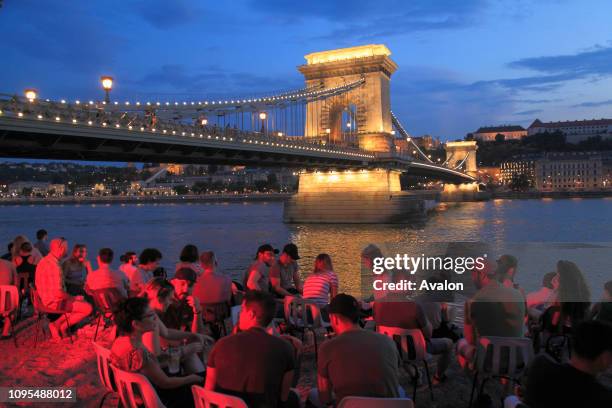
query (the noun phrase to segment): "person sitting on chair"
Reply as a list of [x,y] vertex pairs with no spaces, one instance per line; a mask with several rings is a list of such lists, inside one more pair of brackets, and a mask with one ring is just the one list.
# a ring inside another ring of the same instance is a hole
[[240,332],[220,339],[209,355],[205,389],[240,396],[251,408],[288,407],[299,407],[299,396],[290,391],[295,367],[294,350],[291,344],[279,337],[268,334],[265,329],[273,319],[276,304],[271,294],[260,291],[248,291],[243,302],[239,320]]
[[121,272],[110,269],[114,256],[114,252],[109,248],[101,248],[98,254],[97,260],[99,268],[91,273],[87,275],[85,284],[86,290],[93,291],[95,290],[115,288],[123,298],[128,298],[129,283],[128,278]]
[[35,275],[35,285],[42,304],[47,307],[60,310],[67,312],[66,316],[67,320],[63,318],[57,320],[49,324],[49,328],[51,333],[54,338],[58,338],[65,337],[68,333],[70,327],[80,322],[92,313],[92,306],[84,300],[82,296],[72,296],[66,292],[62,269],[61,261],[67,253],[68,249],[68,242],[62,238],[55,238],[50,243],[50,253],[46,256],[38,263]]
[[363,396],[385,398],[405,397],[405,391],[399,386],[398,375],[401,359],[395,343],[388,337],[382,334],[363,329],[359,326],[360,306],[355,298],[346,294],[339,294],[333,298],[329,306],[331,325],[337,336],[321,344],[317,361],[318,374],[317,379],[318,387],[311,390],[309,397],[310,402],[316,407],[323,407],[334,402],[338,403],[346,396]]
[[114,316],[119,333],[112,345],[110,363],[121,370],[142,374],[151,382],[158,395],[166,407],[193,407],[194,403],[190,385],[203,383],[203,377],[193,374],[181,377],[169,377],[161,368],[156,358],[144,345],[142,339],[143,334],[155,330],[157,323],[156,313],[150,308],[148,298],[130,298],[121,302]]
[[597,381],[596,376],[612,367],[612,324],[601,321],[584,321],[574,328],[572,347],[573,351],[569,364],[559,364],[555,362],[546,355],[541,355],[535,358],[528,370],[525,393],[525,403],[531,408],[584,407],[595,408],[607,408],[612,407],[612,389]]

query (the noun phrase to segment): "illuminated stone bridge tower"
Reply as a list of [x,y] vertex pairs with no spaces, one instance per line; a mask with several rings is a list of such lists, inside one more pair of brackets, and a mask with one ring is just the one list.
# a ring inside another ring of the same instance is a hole
[[[322,86],[326,88],[332,88],[363,79],[364,83],[348,92],[322,101],[309,102],[306,111],[305,136],[333,143],[346,143],[345,121],[347,113],[351,115],[352,133],[357,138],[348,141],[359,145],[362,149],[378,153],[393,152],[393,141],[390,102],[390,78],[398,67],[389,57],[391,53],[385,45],[367,45],[349,48],[312,53],[305,56],[308,63],[297,68],[305,77],[307,87]],[[406,222],[415,215],[420,216],[427,210],[428,205],[433,199],[432,194],[425,198],[417,193],[401,191],[399,171],[386,169],[372,170],[312,172],[300,173],[298,193],[285,203],[284,218],[286,222],[311,223],[389,223]]]
[[322,86],[327,89],[364,79],[364,84],[344,94],[322,101],[313,101],[308,104],[306,110],[305,137],[328,139],[330,142],[341,143],[344,127],[343,112],[348,112],[352,117],[356,129],[351,129],[356,133],[359,146],[367,151],[388,152],[393,148],[392,135],[392,124],[390,102],[390,78],[398,66],[388,57],[392,54],[385,45],[367,45],[362,46],[312,53],[305,56],[307,63],[297,68],[305,77],[306,87]]

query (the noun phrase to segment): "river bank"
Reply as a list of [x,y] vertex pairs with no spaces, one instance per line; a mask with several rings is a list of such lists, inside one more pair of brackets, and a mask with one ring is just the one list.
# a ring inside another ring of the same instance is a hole
[[588,198],[601,198],[612,197],[612,190],[603,190],[599,191],[527,191],[523,192],[509,191],[495,191],[491,192],[491,199],[554,199]]
[[249,202],[272,201],[283,201],[289,198],[293,193],[251,193],[235,194],[182,195],[162,196],[153,195],[145,196],[111,196],[89,197],[73,197],[75,196],[45,198],[33,197],[0,198],[0,205],[52,205],[75,204],[122,204],[155,203],[179,203],[210,202]]

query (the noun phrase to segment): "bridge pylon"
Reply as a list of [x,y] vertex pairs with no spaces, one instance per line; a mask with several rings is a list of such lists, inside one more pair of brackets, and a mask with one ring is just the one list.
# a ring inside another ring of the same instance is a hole
[[398,66],[388,57],[392,54],[386,46],[377,44],[310,53],[305,56],[307,63],[297,68],[304,75],[307,87],[322,86],[326,88],[334,88],[363,78],[363,85],[350,91],[323,101],[312,101],[306,105],[305,137],[327,140],[331,143],[339,143],[343,141],[343,111],[353,115],[356,128],[350,131],[356,134],[359,147],[365,150],[377,152],[389,152],[393,150],[392,122],[390,104],[390,78]]

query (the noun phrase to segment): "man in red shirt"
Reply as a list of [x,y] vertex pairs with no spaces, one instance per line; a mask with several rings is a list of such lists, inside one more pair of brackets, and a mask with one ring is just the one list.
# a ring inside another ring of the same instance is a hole
[[68,251],[68,242],[63,238],[55,238],[50,243],[50,252],[38,263],[35,276],[35,285],[39,295],[43,304],[48,307],[67,311],[67,323],[65,318],[58,319],[49,325],[50,332],[54,338],[66,337],[71,326],[77,324],[92,313],[92,306],[84,300],[82,296],[72,296],[67,293],[65,287],[61,264],[61,260],[65,257]]

